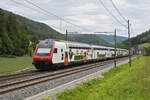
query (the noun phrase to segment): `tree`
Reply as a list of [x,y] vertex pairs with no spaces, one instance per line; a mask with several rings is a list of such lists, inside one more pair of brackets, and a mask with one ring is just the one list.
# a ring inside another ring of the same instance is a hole
[[2,44],[2,39],[0,37],[0,54],[2,54],[2,51],[1,51],[3,47],[2,45],[3,43]]
[[146,53],[145,54],[146,56],[150,56],[150,45],[147,49],[146,47]]
[[[1,25],[0,30],[0,54],[14,55],[21,56],[28,53],[30,51],[29,46],[31,40],[31,36],[28,31],[26,26],[19,20],[18,20],[14,14],[6,12],[7,11],[0,10],[0,27]],[[37,41],[36,37],[35,39],[34,37],[34,41]]]

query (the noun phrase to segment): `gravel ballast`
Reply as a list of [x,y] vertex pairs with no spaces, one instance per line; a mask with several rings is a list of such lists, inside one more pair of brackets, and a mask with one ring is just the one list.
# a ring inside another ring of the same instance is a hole
[[[57,79],[53,80],[43,83],[30,87],[27,87],[27,88],[16,91],[6,94],[0,96],[0,100],[24,100],[22,99],[31,100],[39,100],[43,98],[52,97],[54,97],[56,93],[58,93],[64,91],[66,89],[70,89],[75,87],[76,85],[77,84],[87,81],[96,77],[102,78],[103,76],[101,74],[106,71],[107,71],[112,68],[113,68],[113,63],[111,64],[105,65],[100,67],[85,71],[71,75]],[[128,62],[127,58],[126,60],[122,61],[118,61],[117,64],[118,65],[120,65]],[[91,74],[94,73],[96,74]],[[71,82],[70,84],[68,83]],[[66,83],[66,87],[65,85]]]

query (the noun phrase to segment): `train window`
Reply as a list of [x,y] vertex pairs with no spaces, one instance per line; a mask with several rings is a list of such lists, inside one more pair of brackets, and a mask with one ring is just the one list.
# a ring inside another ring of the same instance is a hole
[[63,60],[64,56],[64,54],[62,54],[61,60]]
[[57,53],[57,48],[54,48],[54,53]]
[[63,52],[63,49],[61,49],[61,52]]

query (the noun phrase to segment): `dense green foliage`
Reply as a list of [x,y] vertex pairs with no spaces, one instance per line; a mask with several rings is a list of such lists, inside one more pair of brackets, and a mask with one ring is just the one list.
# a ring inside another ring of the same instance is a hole
[[149,68],[150,63],[150,61],[149,63],[150,57],[148,56],[146,57],[141,57],[133,60],[132,63],[132,67],[130,68],[128,64],[126,64],[116,68],[114,68],[108,72],[104,73],[104,79],[94,79],[90,81],[77,86],[77,87],[71,90],[66,90],[66,91],[62,93],[57,95],[57,99],[60,100],[149,100],[150,96],[150,66]]
[[[100,34],[96,34],[96,36],[98,36],[106,41],[107,41],[112,44],[114,43],[114,35],[110,35]],[[116,39],[117,43],[127,39],[127,37],[119,36],[117,36],[117,41]],[[74,37],[78,35],[79,36],[81,34],[69,34],[70,37]]]
[[[134,46],[141,44],[148,43],[150,43],[150,30],[145,32],[144,32],[141,34],[135,37],[131,38],[131,45]],[[128,40],[126,40],[122,42],[123,44],[128,45]]]
[[35,45],[38,41],[38,37],[35,35],[30,35],[27,28],[21,21],[16,18],[16,15],[13,14],[9,12],[3,11],[5,10],[0,10],[0,27],[1,25],[0,30],[0,55],[14,55],[21,56],[25,54],[31,54],[33,52],[33,48],[35,48]]
[[146,48],[145,56],[146,54],[146,56],[150,56],[150,46]]
[[28,34],[28,31],[25,25],[24,27],[24,24],[23,24],[17,19],[15,15],[11,14],[8,13],[2,10],[0,10],[0,27],[1,25],[0,30],[0,52],[1,56],[3,54],[15,55],[19,55],[18,56],[26,54],[30,52],[31,52],[29,48],[30,41],[32,38],[32,36]]
[[[100,34],[97,36],[99,36],[105,40],[109,42],[114,44],[114,35],[108,35]],[[127,39],[127,37],[121,36],[117,36],[116,39],[117,44],[118,43]]]
[[102,45],[107,46],[111,46],[113,45],[103,39],[94,34],[80,34],[78,35],[77,35],[73,37],[72,37],[74,41],[79,42],[87,43],[89,44]]
[[144,47],[149,47],[150,45],[150,43],[142,43],[144,44],[139,44],[138,46],[139,48]]
[[57,32],[53,29],[47,25],[42,23],[36,22],[23,17],[12,13],[4,10],[0,9],[0,44],[0,55],[14,55],[21,56],[27,54],[33,55],[32,54],[39,39],[56,38],[63,38],[65,37],[61,34]]
[[29,33],[33,35],[33,34],[38,36],[41,40],[50,38],[55,39],[60,36],[63,37],[65,36],[62,34],[61,34],[53,29],[47,25],[43,23],[37,22],[26,18],[18,15],[16,15],[17,19],[21,21],[23,24],[27,26],[27,29]]

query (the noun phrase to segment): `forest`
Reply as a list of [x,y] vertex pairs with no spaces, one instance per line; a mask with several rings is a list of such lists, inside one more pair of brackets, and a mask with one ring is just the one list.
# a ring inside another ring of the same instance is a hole
[[[14,55],[18,56],[27,55],[32,55],[34,51],[36,44],[40,41],[38,40],[49,39],[47,38],[53,39],[64,40],[65,38],[65,34],[62,34],[53,29],[49,26],[43,23],[37,22],[15,14],[11,12],[5,11],[7,10],[0,9],[0,48],[0,55]],[[110,46],[111,44],[99,37],[97,37],[93,35],[87,35],[85,39],[85,36],[84,35],[73,37],[68,37],[69,41],[81,42],[100,45]]]
[[21,56],[25,54],[30,54],[32,53],[34,48],[35,48],[35,45],[38,41],[38,37],[34,35],[30,35],[28,31],[26,26],[19,20],[17,19],[15,15],[11,14],[8,13],[1,9],[0,10],[0,55],[12,55]]
[[[137,37],[132,37],[131,40],[131,45],[132,47],[136,47],[137,49],[138,45],[141,45],[145,43],[149,44],[150,42],[150,30],[149,30],[147,31],[146,31],[136,36]],[[127,47],[129,43],[128,44],[128,39],[123,41],[119,44],[118,43],[118,47],[127,48]],[[132,33],[131,32],[131,34],[132,34]]]

